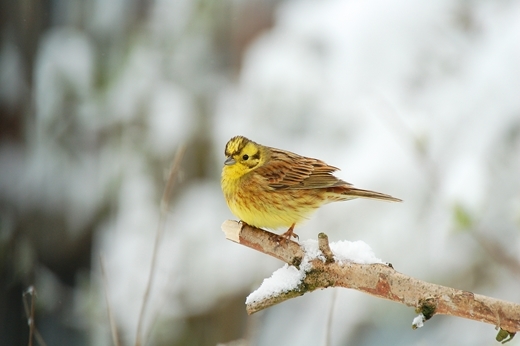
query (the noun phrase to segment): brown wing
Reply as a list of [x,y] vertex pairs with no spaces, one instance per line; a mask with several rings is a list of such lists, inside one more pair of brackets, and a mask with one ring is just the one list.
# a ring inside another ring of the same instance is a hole
[[332,173],[338,170],[338,168],[331,166],[320,160],[301,156],[297,154],[273,148],[269,148],[271,151],[271,157],[265,165],[255,170],[255,172],[267,180],[270,187],[274,189],[303,189],[324,188],[338,186],[351,185],[335,177]]

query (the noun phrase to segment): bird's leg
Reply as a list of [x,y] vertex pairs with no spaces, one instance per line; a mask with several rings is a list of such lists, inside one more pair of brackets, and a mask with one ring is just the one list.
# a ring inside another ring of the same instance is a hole
[[285,240],[287,243],[293,237],[297,239],[299,239],[299,236],[293,232],[295,225],[295,223],[293,223],[287,231],[281,235]]

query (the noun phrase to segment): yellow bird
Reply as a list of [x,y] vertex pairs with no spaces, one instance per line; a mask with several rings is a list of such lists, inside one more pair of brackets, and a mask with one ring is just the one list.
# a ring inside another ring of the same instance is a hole
[[331,166],[320,160],[303,156],[283,150],[261,145],[241,136],[237,136],[230,139],[226,145],[225,152],[226,158],[222,172],[221,183],[222,190],[228,205],[233,214],[249,225],[261,228],[277,229],[283,227],[289,227],[283,235],[286,239],[297,235],[293,234],[294,227],[306,219],[321,206],[331,202],[348,200],[360,197],[400,202],[401,200],[386,194],[357,188],[333,175],[338,168]]

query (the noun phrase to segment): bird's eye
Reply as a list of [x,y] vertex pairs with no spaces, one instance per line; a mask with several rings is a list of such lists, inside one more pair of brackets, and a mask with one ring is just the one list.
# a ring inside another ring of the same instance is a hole
[[246,154],[245,155],[244,154],[242,158],[244,159],[242,160],[248,160],[249,156]]

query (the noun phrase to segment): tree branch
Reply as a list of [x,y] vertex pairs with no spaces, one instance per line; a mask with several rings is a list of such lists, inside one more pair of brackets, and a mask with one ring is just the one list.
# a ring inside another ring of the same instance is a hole
[[[287,300],[315,290],[330,287],[342,287],[355,289],[374,296],[394,301],[415,308],[424,321],[438,314],[452,315],[495,325],[511,335],[520,330],[520,305],[452,288],[430,283],[399,273],[390,266],[382,263],[363,264],[350,262],[344,263],[333,258],[326,236],[320,235],[319,249],[324,252],[313,258],[306,255],[305,251],[296,242],[288,241],[276,234],[235,221],[227,220],[222,225],[222,229],[228,239],[279,259],[297,268],[303,263],[307,263],[301,280],[292,288],[257,299],[248,299],[246,306],[247,312],[251,314]],[[415,321],[413,326],[420,327]]]

